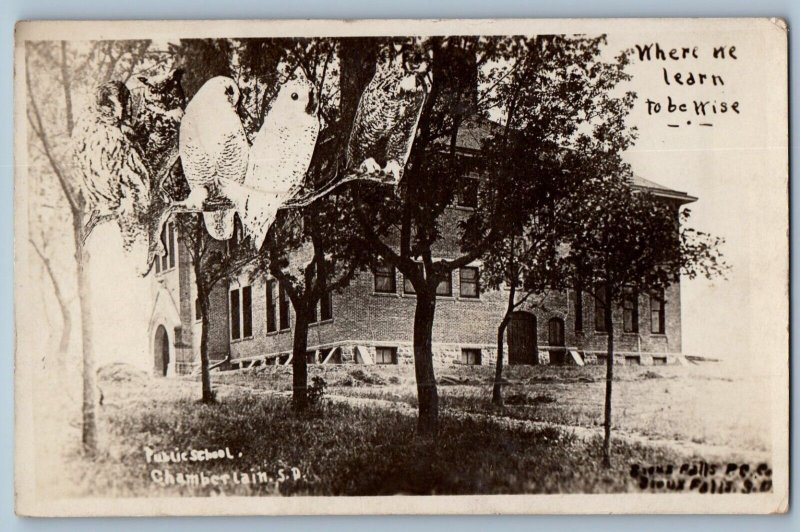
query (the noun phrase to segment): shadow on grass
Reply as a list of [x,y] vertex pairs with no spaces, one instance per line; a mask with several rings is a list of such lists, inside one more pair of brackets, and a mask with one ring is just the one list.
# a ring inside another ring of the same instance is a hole
[[[614,446],[615,466],[608,471],[601,466],[600,440],[588,442],[552,428],[529,430],[501,428],[489,421],[442,416],[439,441],[433,446],[415,441],[415,418],[396,411],[356,407],[346,404],[325,402],[312,414],[295,415],[288,398],[272,396],[252,396],[241,390],[220,398],[217,404],[202,404],[191,398],[170,396],[170,391],[149,394],[157,399],[143,400],[134,387],[112,391],[118,408],[103,410],[104,449],[93,461],[73,454],[65,465],[77,482],[78,495],[129,496],[164,495],[351,495],[623,492],[637,489],[628,476],[629,463],[673,463],[680,458],[663,450],[619,443]],[[178,474],[211,475],[256,474],[263,471],[272,481],[260,483],[231,483],[223,485],[163,485],[153,481],[153,469]],[[148,463],[145,451],[229,450],[232,458],[198,462]]]

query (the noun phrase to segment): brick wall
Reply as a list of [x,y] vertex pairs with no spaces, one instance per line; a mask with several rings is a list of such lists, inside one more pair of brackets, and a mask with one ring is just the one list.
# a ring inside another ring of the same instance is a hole
[[[357,359],[355,346],[360,346],[374,360],[376,346],[396,347],[398,363],[412,363],[413,318],[416,300],[415,295],[404,293],[402,273],[395,272],[395,294],[375,293],[372,273],[362,273],[355,278],[349,287],[333,295],[333,320],[310,325],[308,345],[312,350],[319,346],[343,346],[340,355],[346,362]],[[221,361],[229,352],[233,362],[292,352],[292,329],[266,333],[266,283],[263,277],[252,278],[250,272],[244,271],[232,281],[219,283],[211,295],[210,358]],[[433,335],[435,358],[438,363],[457,363],[463,348],[481,348],[481,363],[490,364],[495,361],[497,328],[502,318],[508,295],[506,290],[482,291],[478,299],[462,297],[460,293],[460,271],[454,271],[451,280],[452,296],[438,296]],[[579,351],[588,362],[600,362],[606,351],[607,336],[594,328],[594,302],[591,294],[583,293],[583,332],[575,332],[575,292],[549,292],[545,297],[534,297],[520,310],[535,314],[537,323],[536,331],[540,363],[548,363],[548,321],[554,318],[563,319],[565,346]],[[615,332],[615,349],[621,363],[631,358],[643,363],[675,360],[681,349],[680,312],[680,287],[677,283],[666,291],[665,334],[652,334],[650,328],[650,297],[644,294],[638,297],[638,333],[625,333],[622,329],[623,311],[615,305],[612,314]],[[160,274],[158,281],[179,297],[183,333],[180,338],[186,348],[183,364],[196,366],[199,360],[200,322],[194,319],[195,285],[188,253],[181,245],[182,252],[177,270]],[[237,340],[230,340],[229,292],[244,286],[252,286],[252,336]],[[459,253],[456,225],[467,213],[463,208],[448,209],[442,219],[442,239],[434,250],[434,258],[452,257]]]

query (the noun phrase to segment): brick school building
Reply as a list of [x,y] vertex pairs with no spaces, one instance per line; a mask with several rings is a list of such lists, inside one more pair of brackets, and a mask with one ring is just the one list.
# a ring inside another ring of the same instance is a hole
[[[358,275],[348,287],[320,302],[308,335],[308,361],[321,364],[413,364],[412,336],[415,299],[412,286],[394,268],[387,267]],[[211,297],[209,353],[212,362],[239,369],[264,364],[289,364],[292,348],[293,313],[290,304],[275,280],[241,271],[234,281],[218,283]],[[569,290],[549,293],[531,300],[514,314],[506,334],[506,351],[509,364],[592,364],[606,360],[605,305],[588,294]],[[199,369],[201,322],[196,307],[196,291],[190,254],[184,247],[173,223],[166,225],[164,237],[169,251],[155,266],[148,333],[155,372],[163,375],[186,374]],[[497,329],[507,305],[507,290],[488,291],[479,285],[481,262],[477,261],[457,271],[438,287],[433,339],[434,361],[438,364],[488,365],[495,362]],[[661,294],[631,294],[622,307],[611,308],[615,334],[616,356],[621,364],[668,364],[681,360],[681,284],[674,284]],[[444,215],[444,236],[434,258],[448,258],[459,252],[456,224],[477,202],[477,175],[467,175],[462,190]],[[697,199],[636,176],[631,186],[648,191],[673,206],[677,218],[680,207]],[[460,150],[476,152],[480,140],[466,135],[459,139]]]

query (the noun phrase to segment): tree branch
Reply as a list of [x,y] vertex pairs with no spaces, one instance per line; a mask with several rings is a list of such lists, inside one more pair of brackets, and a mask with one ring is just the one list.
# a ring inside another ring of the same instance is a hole
[[28,118],[34,132],[41,143],[47,157],[73,214],[73,216],[81,214],[81,207],[78,200],[75,196],[66,177],[62,171],[55,157],[46,134],[31,82],[28,56],[26,53],[26,83],[28,91],[29,100],[33,114],[28,113]]

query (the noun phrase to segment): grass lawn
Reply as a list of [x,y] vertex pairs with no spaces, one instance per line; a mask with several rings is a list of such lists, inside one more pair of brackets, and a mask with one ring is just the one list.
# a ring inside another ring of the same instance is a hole
[[[615,467],[607,471],[600,466],[601,441],[578,438],[557,429],[507,429],[485,420],[457,419],[443,414],[439,444],[432,446],[414,441],[415,417],[394,410],[359,407],[328,401],[311,416],[298,417],[290,410],[288,398],[232,386],[219,387],[219,405],[198,404],[199,383],[187,380],[158,379],[140,375],[135,378],[100,379],[105,403],[98,409],[102,450],[93,460],[79,455],[76,445],[56,478],[69,481],[53,490],[62,495],[142,496],[153,495],[256,495],[279,494],[344,495],[597,492],[624,492],[638,489],[628,474],[631,463],[654,464],[683,463],[694,457],[644,445],[616,443],[613,450]],[[147,463],[145,447],[158,451],[230,449],[233,459],[165,464]],[[169,470],[171,474],[228,475],[231,481],[225,485],[160,485],[151,477],[153,469]],[[255,475],[261,471],[264,482],[233,483],[233,474]],[[71,439],[78,442],[77,428]],[[292,467],[300,476],[293,478]],[[278,482],[283,469],[284,482]]]
[[[708,363],[699,365],[652,367],[634,366],[616,366],[613,402],[614,427],[616,431],[644,438],[729,446],[756,451],[769,451],[770,419],[762,413],[769,412],[768,397],[757,378],[733,374],[723,364]],[[580,427],[598,427],[602,425],[606,367],[509,366],[504,373],[508,383],[505,387],[506,407],[498,412],[490,403],[494,367],[451,366],[437,369],[441,408]],[[412,366],[331,366],[314,365],[309,368],[310,377],[320,375],[327,381],[329,394],[402,402],[416,407],[416,389]],[[267,366],[214,376],[214,381],[264,390],[291,391],[291,367]]]

